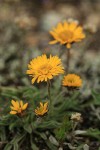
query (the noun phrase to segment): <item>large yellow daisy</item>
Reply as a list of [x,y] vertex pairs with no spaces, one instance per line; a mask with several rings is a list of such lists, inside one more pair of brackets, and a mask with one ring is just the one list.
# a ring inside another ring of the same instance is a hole
[[75,74],[69,74],[65,76],[64,77],[64,78],[62,82],[62,85],[68,87],[73,87],[77,88],[82,86],[82,79],[80,78],[81,77]]
[[31,60],[29,66],[28,64],[28,69],[26,73],[30,75],[31,77],[32,75],[32,82],[33,84],[36,80],[37,82],[38,83],[44,81],[46,81],[46,83],[49,78],[49,80],[51,79],[55,76],[60,75],[58,74],[62,74],[64,73],[64,69],[61,62],[61,58],[60,60],[57,56],[51,56],[50,54],[50,58],[46,58],[48,57],[44,54],[45,55],[39,56],[36,58]]
[[50,34],[53,36],[54,40],[48,43],[51,44],[56,44],[58,42],[61,44],[66,44],[66,47],[69,48],[70,48],[72,43],[76,42],[80,42],[81,40],[85,38],[85,34],[83,32],[83,28],[80,26],[75,22],[71,22],[69,23],[65,21],[64,23],[58,23],[57,27],[53,28],[54,29],[50,31]]

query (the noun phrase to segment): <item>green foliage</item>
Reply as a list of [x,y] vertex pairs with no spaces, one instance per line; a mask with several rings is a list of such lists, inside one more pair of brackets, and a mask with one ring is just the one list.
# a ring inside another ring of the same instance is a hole
[[95,129],[91,128],[89,129],[88,129],[86,133],[85,134],[85,135],[95,138],[99,141],[100,141],[100,130],[99,129]]
[[71,123],[68,118],[64,118],[62,121],[62,123],[59,128],[55,130],[55,133],[56,137],[59,141],[63,141],[66,137],[66,136],[69,132],[71,128]]
[[[2,106],[6,104],[6,112],[3,108],[0,119],[0,139],[2,142],[2,147],[6,150],[12,150],[10,149],[20,150],[23,145],[27,139],[28,136],[28,144],[26,141],[26,146],[25,150],[27,150],[27,147],[29,147],[33,150],[39,150],[39,146],[37,145],[42,145],[38,142],[40,141],[44,143],[45,143],[44,148],[48,147],[51,150],[53,149],[56,150],[58,149],[60,143],[66,140],[70,140],[71,139],[67,138],[71,136],[72,124],[70,120],[71,113],[77,111],[81,111],[89,106],[88,102],[87,103],[88,105],[80,106],[82,105],[80,101],[79,102],[80,96],[80,92],[77,91],[68,95],[67,95],[66,91],[62,91],[55,97],[56,93],[57,95],[57,90],[53,91],[51,96],[53,100],[53,105],[52,110],[53,108],[53,112],[52,114],[48,112],[47,115],[41,118],[37,118],[35,115],[34,110],[39,102],[39,98],[45,101],[44,97],[45,98],[47,99],[47,92],[45,93],[40,93],[42,92],[38,88],[34,87],[25,87],[23,88],[19,87],[21,88],[7,89],[6,88],[1,90],[1,98],[2,96],[1,102]],[[10,107],[8,106],[12,105],[10,103],[11,99],[20,99],[18,98],[23,99],[29,103],[29,107],[26,111],[26,114],[22,117],[20,117],[16,115],[9,115]],[[86,128],[86,132],[85,134],[81,134],[81,136],[86,136],[94,138],[98,140],[99,142],[100,138],[100,131],[97,129],[91,129],[87,130]],[[94,100],[92,100],[93,104],[99,106],[99,101],[100,95],[95,92],[92,92]],[[84,145],[80,144],[82,145],[77,145],[77,149],[81,149]],[[60,88],[56,89],[60,91]],[[62,97],[63,94],[63,99]],[[7,98],[7,103],[6,101]]]
[[[56,2],[50,1],[47,3],[45,1],[41,1],[42,7],[37,7],[40,2],[36,0],[34,0],[35,2],[16,0],[5,0],[0,3],[0,57],[0,79],[0,150],[40,150],[44,149],[49,150],[55,150],[62,149],[62,147],[67,150],[68,149],[84,150],[91,149],[100,150],[100,95],[98,91],[100,88],[99,82],[100,74],[99,67],[100,69],[100,62],[98,34],[99,29],[98,25],[99,11],[99,0],[94,0],[97,2],[93,4],[91,0],[87,3],[90,7],[85,7],[84,2],[79,1],[78,3],[68,2],[68,6],[64,3],[60,0],[56,0]],[[46,42],[49,38],[46,32],[46,37],[44,31],[48,31],[52,25],[58,22],[62,18],[66,17],[66,13],[63,13],[66,9],[68,7],[68,15],[71,9],[73,13],[75,18],[79,17],[81,20],[81,14],[77,8],[76,5],[82,6],[82,12],[84,12],[83,18],[84,28],[86,28],[87,37],[82,44],[73,44],[72,48],[71,53],[72,58],[70,62],[70,72],[78,73],[82,76],[83,82],[83,87],[80,95],[80,91],[69,92],[61,87],[62,77],[58,77],[56,81],[52,81],[51,97],[53,102],[52,111],[47,113],[46,115],[41,118],[35,115],[34,110],[38,105],[40,101],[44,102],[49,100],[45,83],[41,85],[30,86],[31,81],[29,81],[25,74],[26,74],[27,66],[28,62],[34,57],[46,52],[49,54],[59,55],[63,61],[65,68],[66,66],[66,52],[67,50],[65,46],[60,46],[56,45],[48,51],[49,47],[47,48]],[[12,99],[17,100],[21,99],[25,102],[29,103],[28,108],[25,112],[25,115],[21,117],[16,115],[9,115],[11,102]],[[79,135],[74,135],[74,131],[72,138],[72,123],[70,120],[71,114],[75,112],[81,112],[84,121],[79,123],[75,129],[81,131]],[[91,16],[94,22],[94,26],[89,27],[88,23],[90,24]],[[13,10],[17,10],[19,15],[16,15],[16,13],[12,13]],[[45,12],[48,11],[47,13],[41,13],[43,8]],[[32,14],[33,10],[36,11],[36,15]],[[50,9],[48,10],[47,9],[50,2]],[[43,33],[44,39],[40,38]],[[91,10],[89,15],[86,13]],[[51,17],[52,19],[53,22],[50,22]],[[55,10],[51,11],[53,7]],[[94,39],[96,40],[94,45]],[[87,143],[89,145],[86,147]],[[92,90],[92,93],[89,92]],[[59,8],[57,4],[60,6]],[[76,12],[74,15],[74,11]],[[96,145],[96,147],[92,146]]]
[[[56,142],[53,142],[47,138],[47,135],[43,132],[49,130],[49,138],[51,135],[51,130],[54,131],[55,135],[56,138],[60,140],[64,140],[66,136],[66,134],[69,130],[71,126],[70,125],[70,121],[69,123],[68,118],[64,118],[62,123],[62,116],[67,115],[67,111],[68,109],[76,107],[76,105],[79,105],[78,101],[75,102],[75,100],[79,94],[80,93],[76,94],[76,93],[70,98],[68,98],[64,100],[62,100],[61,96],[56,99],[57,98],[54,99],[53,104],[53,113],[52,115],[49,113],[45,116],[42,118],[36,118],[35,113],[34,115],[34,110],[37,106],[37,102],[38,103],[41,96],[41,92],[35,87],[27,87],[23,88],[11,89],[6,89],[6,88],[1,90],[1,95],[3,99],[3,100],[7,98],[9,99],[8,102],[6,112],[3,110],[5,115],[2,115],[0,123],[0,130],[1,128],[0,137],[2,142],[5,143],[6,140],[7,142],[7,144],[3,144],[5,150],[11,150],[12,148],[16,150],[18,149],[19,150],[27,138],[27,136],[29,136],[29,140],[30,146],[32,149],[36,149],[38,150],[37,142],[33,137],[35,133],[35,137],[44,141],[45,141],[47,148],[48,146],[50,150],[54,149],[56,150],[59,144],[57,145],[53,144]],[[11,115],[9,114],[10,108],[9,108],[11,104],[10,103],[11,99],[20,99],[18,98],[23,99],[23,98],[26,99],[29,103],[29,107],[27,111],[26,110],[26,115],[22,117],[18,117],[17,115]],[[44,95],[42,93],[42,97],[47,97],[46,93],[45,92]],[[53,98],[55,94],[58,91],[54,91],[56,92],[53,92],[52,97]],[[7,101],[3,101],[3,106],[6,102]],[[7,134],[11,135],[10,138]],[[49,119],[52,118],[51,120]],[[71,104],[72,102],[72,106]],[[6,130],[7,128],[7,132]]]
[[94,99],[93,102],[93,104],[98,106],[99,104],[100,106],[100,94],[94,91],[92,91],[92,95]]

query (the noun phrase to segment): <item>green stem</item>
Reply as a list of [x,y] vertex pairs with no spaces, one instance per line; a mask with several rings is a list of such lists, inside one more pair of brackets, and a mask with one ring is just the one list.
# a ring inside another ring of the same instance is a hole
[[77,126],[78,122],[73,122],[72,128],[72,132],[74,132]]
[[49,78],[47,81],[48,93],[48,97],[51,102],[51,95],[50,88],[51,84]]
[[50,110],[52,110],[52,104],[51,93],[50,86],[51,88],[51,83],[49,79],[48,78],[47,83],[48,93],[48,97],[50,101]]
[[67,49],[67,72],[69,72],[70,62],[70,49]]

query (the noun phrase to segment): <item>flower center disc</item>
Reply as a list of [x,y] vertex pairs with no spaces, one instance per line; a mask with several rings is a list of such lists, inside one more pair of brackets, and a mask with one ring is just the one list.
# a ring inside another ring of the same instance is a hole
[[73,79],[69,79],[68,82],[73,83],[75,81]]
[[42,66],[39,71],[41,74],[46,75],[49,73],[52,68],[51,66],[46,64],[47,65]]
[[59,37],[64,41],[70,41],[68,40],[72,39],[73,35],[73,32],[66,30],[65,30],[59,34]]

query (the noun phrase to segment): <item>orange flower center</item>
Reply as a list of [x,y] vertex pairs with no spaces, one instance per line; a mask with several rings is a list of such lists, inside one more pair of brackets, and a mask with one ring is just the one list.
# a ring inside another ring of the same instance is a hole
[[22,113],[22,109],[20,107],[18,110],[18,113]]
[[68,82],[72,83],[76,81],[74,79],[70,79],[69,78]]
[[74,33],[68,30],[64,30],[63,32],[60,32],[59,37],[64,41],[69,41],[71,38],[72,40],[73,34]]
[[45,64],[47,65],[43,65],[39,70],[39,74],[40,73],[43,75],[47,75],[50,71],[52,68],[52,66]]

